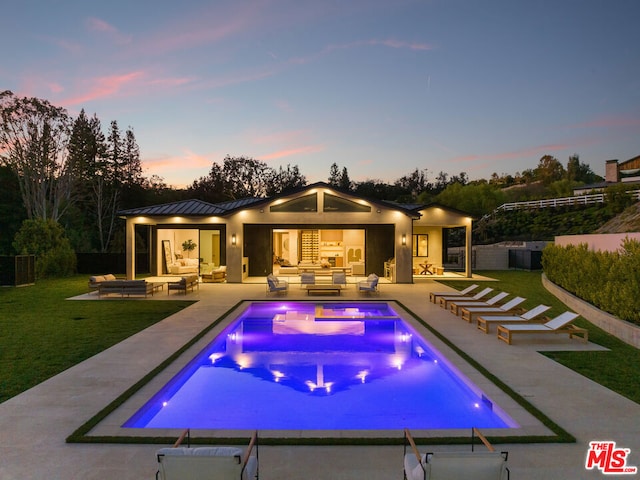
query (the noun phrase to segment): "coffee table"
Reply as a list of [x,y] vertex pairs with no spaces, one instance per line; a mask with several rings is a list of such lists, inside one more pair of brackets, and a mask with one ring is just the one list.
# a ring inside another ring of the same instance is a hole
[[307,290],[307,294],[311,296],[311,293],[331,293],[336,294],[340,296],[343,285],[337,284],[308,284],[302,286]]

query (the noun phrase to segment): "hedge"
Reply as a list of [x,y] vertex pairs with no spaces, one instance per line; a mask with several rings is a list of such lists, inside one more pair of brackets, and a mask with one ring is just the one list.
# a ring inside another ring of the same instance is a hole
[[624,239],[621,249],[615,252],[591,251],[586,244],[564,246],[549,245],[543,250],[542,263],[544,272],[549,280],[580,298],[617,317],[640,325],[640,241]]

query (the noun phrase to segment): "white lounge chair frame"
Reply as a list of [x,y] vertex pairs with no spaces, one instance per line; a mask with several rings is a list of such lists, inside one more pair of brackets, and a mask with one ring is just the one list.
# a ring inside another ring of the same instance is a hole
[[[428,480],[432,479],[461,480],[471,479],[478,480],[508,480],[511,475],[506,464],[508,457],[508,452],[498,452],[477,428],[472,428],[471,452],[454,451],[446,452],[429,452],[424,454],[420,453],[408,429],[405,429],[404,466],[404,480]],[[474,439],[476,435],[487,448],[487,452],[474,452]],[[407,443],[411,451],[407,453]]]
[[477,317],[477,328],[487,334],[489,333],[490,327],[493,324],[524,322],[535,322],[537,318],[552,307],[541,304],[534,308],[518,316],[518,315],[510,316],[512,315],[481,315]]
[[430,292],[429,298],[431,303],[438,303],[438,297],[447,296],[455,296],[466,295],[478,287],[478,284],[473,284],[460,291],[438,292]]
[[527,324],[523,325],[513,324],[502,324],[498,326],[497,333],[498,339],[504,341],[511,346],[513,334],[529,334],[552,333],[554,334],[567,333],[571,339],[575,336],[580,337],[584,343],[588,343],[588,331],[569,323],[580,315],[573,312],[566,312],[543,324]]
[[473,296],[460,296],[462,295],[444,296],[438,297],[438,304],[447,310],[449,302],[456,301],[463,301],[463,298],[469,301],[479,300],[489,294],[494,288],[487,287]]
[[462,319],[472,324],[474,315],[485,314],[491,314],[498,315],[502,313],[504,314],[508,314],[526,300],[524,297],[515,297],[514,298],[502,305],[497,307],[492,307],[488,306],[484,307],[478,307],[464,306],[459,309],[459,312]]
[[460,312],[460,309],[464,307],[486,307],[495,305],[509,295],[507,292],[501,292],[486,301],[464,300],[455,301],[449,302],[449,308],[450,312],[457,316]]

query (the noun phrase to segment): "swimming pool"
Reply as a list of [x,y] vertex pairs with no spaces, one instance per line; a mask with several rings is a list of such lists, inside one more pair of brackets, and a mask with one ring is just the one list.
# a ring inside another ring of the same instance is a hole
[[516,428],[517,424],[425,340],[385,302],[331,303],[285,302],[254,302],[123,425],[124,428],[189,428],[239,430],[382,430],[407,428],[418,429]]

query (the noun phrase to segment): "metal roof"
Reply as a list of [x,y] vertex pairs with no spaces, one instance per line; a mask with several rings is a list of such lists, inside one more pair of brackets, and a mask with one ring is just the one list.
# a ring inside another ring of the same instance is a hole
[[195,199],[191,199],[170,203],[130,209],[120,211],[118,215],[129,216],[145,215],[162,216],[173,216],[177,215],[194,216],[201,216],[224,215],[228,210],[214,204]]
[[226,212],[230,212],[239,209],[245,208],[252,205],[257,203],[264,202],[269,199],[261,198],[249,197],[243,199],[233,200],[225,202],[215,204],[215,206],[221,208]]

